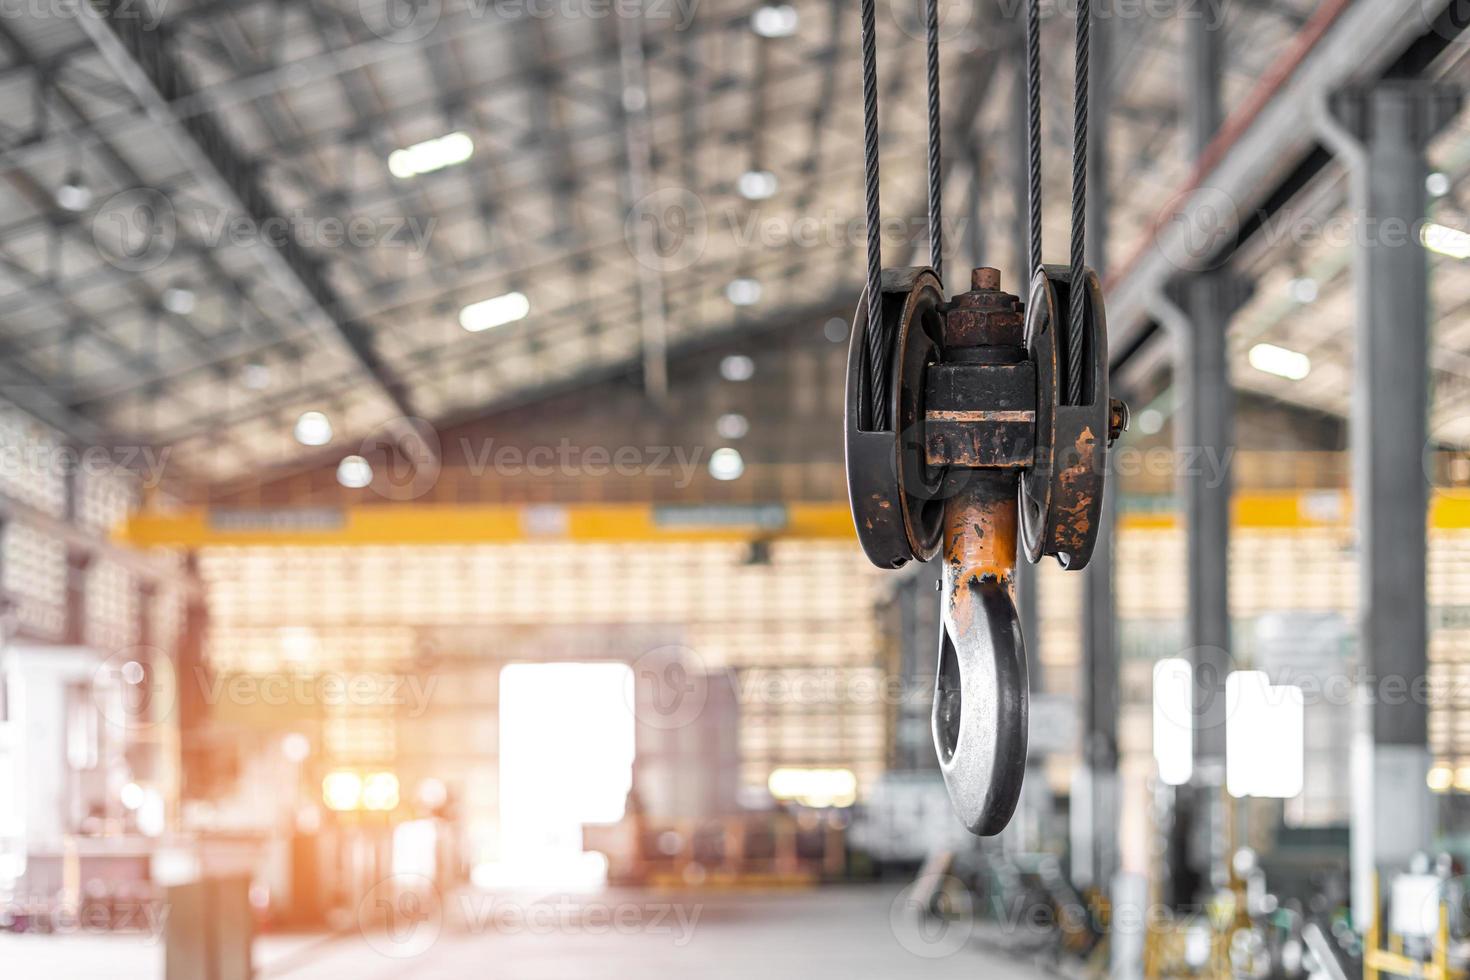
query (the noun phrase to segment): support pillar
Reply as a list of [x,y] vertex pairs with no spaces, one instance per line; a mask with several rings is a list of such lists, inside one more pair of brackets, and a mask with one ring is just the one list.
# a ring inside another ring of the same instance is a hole
[[[1231,492],[1229,464],[1234,448],[1234,397],[1230,379],[1227,334],[1232,315],[1245,297],[1245,286],[1226,270],[1205,268],[1178,282],[1173,293],[1188,322],[1176,338],[1175,387],[1182,405],[1175,425],[1175,442],[1181,464],[1178,479],[1186,526],[1186,650],[1193,669],[1193,772],[1191,784],[1177,793],[1170,851],[1184,860],[1175,866],[1171,897],[1177,902],[1192,902],[1203,892],[1226,884],[1224,787],[1226,722],[1224,680],[1232,668],[1228,582]],[[1223,121],[1221,94],[1223,37],[1198,8],[1188,12],[1185,29],[1190,76],[1186,112],[1192,157],[1203,157]]]
[[[1428,261],[1420,236],[1427,209],[1425,148],[1430,138],[1459,111],[1460,95],[1423,81],[1391,80],[1341,98],[1340,115],[1358,140],[1356,193],[1360,219],[1357,311],[1354,415],[1351,420],[1352,475],[1359,557],[1360,697],[1353,766],[1352,862],[1354,919],[1362,928],[1372,913],[1372,873],[1401,871],[1415,851],[1430,848],[1435,833],[1433,800],[1425,782],[1429,766],[1427,697],[1428,629],[1426,597],[1428,485],[1422,454],[1428,438],[1430,325]],[[1389,696],[1400,688],[1408,696]]]

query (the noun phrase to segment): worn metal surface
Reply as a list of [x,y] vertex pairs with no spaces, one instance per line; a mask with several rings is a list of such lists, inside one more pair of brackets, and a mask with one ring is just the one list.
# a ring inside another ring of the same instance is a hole
[[[939,500],[939,476],[926,465],[922,444],[922,416],[924,371],[937,356],[938,309],[942,299],[938,280],[928,268],[884,270],[880,314],[891,322],[894,347],[889,356],[896,365],[888,391],[870,391],[864,366],[867,358],[869,303],[865,295],[854,318],[848,361],[845,431],[849,498],[860,543],[869,559],[881,568],[899,568],[913,559],[928,560],[938,552],[943,507]],[[872,426],[872,404],[877,397],[890,400],[889,418],[896,420],[896,428],[876,431]]]
[[1090,559],[1099,527],[1108,443],[1114,436],[1114,408],[1108,393],[1106,323],[1100,287],[1095,273],[1087,272],[1086,336],[1080,404],[1065,404],[1064,393],[1068,387],[1058,349],[1060,313],[1069,307],[1071,291],[1070,270],[1059,266],[1047,266],[1034,277],[1027,311],[1026,346],[1038,376],[1035,460],[1022,479],[1022,535],[1028,558],[1034,561],[1051,554],[1068,570],[1084,569]]
[[[1026,763],[1028,685],[1024,645],[1012,593],[1017,556],[1019,472],[1011,467],[986,467],[967,472],[963,486],[945,501],[943,634],[936,683],[933,726],[938,759],[957,814],[971,832],[982,835],[998,834],[1009,822],[1019,799]],[[946,398],[977,403],[984,411],[1024,411],[1023,381],[1029,373],[1022,341],[1024,322],[1017,298],[1000,291],[999,273],[983,268],[974,272],[971,291],[957,298],[944,322],[943,344],[945,363],[966,365],[941,374],[951,381]],[[992,423],[992,431],[1004,431],[1001,423]]]

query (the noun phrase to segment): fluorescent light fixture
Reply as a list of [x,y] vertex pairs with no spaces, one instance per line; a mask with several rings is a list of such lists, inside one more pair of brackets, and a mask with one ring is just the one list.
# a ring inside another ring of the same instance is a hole
[[745,466],[741,454],[735,449],[726,447],[718,449],[711,455],[708,466],[709,474],[718,481],[732,481],[738,479],[743,474]]
[[376,772],[367,776],[362,785],[361,802],[364,809],[376,811],[391,811],[398,806],[400,798],[399,780],[392,772]]
[[744,173],[738,178],[737,188],[742,197],[754,201],[767,200],[777,192],[778,182],[773,172],[761,170],[752,170]]
[[363,781],[357,773],[345,770],[339,770],[330,773],[323,779],[322,788],[323,803],[330,809],[337,811],[347,811],[356,809],[362,800],[363,790]]
[[762,289],[759,281],[749,278],[738,278],[730,282],[726,289],[727,299],[734,305],[740,307],[750,306],[758,303],[761,297]]
[[331,442],[333,435],[332,426],[327,416],[319,411],[307,411],[299,417],[294,427],[294,436],[299,443],[306,446],[324,446]]
[[1431,197],[1438,198],[1446,196],[1452,188],[1452,181],[1446,173],[1436,171],[1428,175],[1426,182],[1426,189]]
[[528,298],[520,292],[512,292],[471,304],[463,308],[459,315],[460,325],[468,332],[480,332],[523,319],[530,314],[530,306]]
[[1303,305],[1307,305],[1316,301],[1320,294],[1320,286],[1315,279],[1308,277],[1300,277],[1291,279],[1288,285],[1288,292],[1291,298],[1296,302]]
[[765,4],[755,11],[751,19],[752,28],[759,36],[772,39],[790,37],[796,32],[799,22],[799,16],[794,6],[789,4]]
[[722,359],[720,366],[720,373],[725,380],[735,382],[742,382],[750,380],[755,372],[755,365],[753,359],[745,355],[731,355]]
[[271,382],[271,373],[268,366],[258,363],[247,363],[241,371],[241,382],[247,389],[259,391],[268,387]]
[[1454,784],[1455,773],[1449,766],[1440,765],[1431,769],[1427,775],[1426,782],[1429,789],[1436,793],[1447,793]]
[[359,455],[350,455],[341,459],[336,472],[336,477],[339,484],[347,489],[362,489],[371,485],[373,478],[373,471],[369,462],[363,457]]
[[857,781],[854,773],[847,769],[831,769],[783,767],[773,770],[768,779],[768,789],[773,797],[780,800],[793,800],[803,805],[818,808],[851,806],[856,800],[857,790]]
[[1192,664],[1185,658],[1167,658],[1156,662],[1153,673],[1153,752],[1157,765],[1160,780],[1166,784],[1178,786],[1188,783],[1192,775],[1193,753],[1193,737]]
[[1251,366],[1259,371],[1294,381],[1304,380],[1311,372],[1311,361],[1306,355],[1270,344],[1263,344],[1253,346],[1248,355]]
[[80,171],[73,170],[66,177],[56,193],[55,198],[58,205],[69,212],[83,212],[91,205],[94,196],[90,188],[86,185]]
[[1421,233],[1421,240],[1424,246],[1435,253],[1459,260],[1470,258],[1470,233],[1436,223],[1427,223]]
[[388,157],[388,167],[393,176],[404,179],[432,172],[465,162],[474,154],[474,141],[464,132],[456,131],[443,136],[393,151]]
[[723,439],[736,440],[743,438],[749,431],[749,421],[744,415],[737,413],[727,413],[718,419],[716,425],[716,431]]
[[159,300],[166,311],[178,315],[188,315],[196,308],[196,294],[190,289],[183,286],[171,286],[163,291]]
[[1235,671],[1226,678],[1226,789],[1235,798],[1251,797],[1288,799],[1301,794],[1304,782],[1304,694],[1300,687],[1289,685],[1272,685],[1266,673],[1255,671]]

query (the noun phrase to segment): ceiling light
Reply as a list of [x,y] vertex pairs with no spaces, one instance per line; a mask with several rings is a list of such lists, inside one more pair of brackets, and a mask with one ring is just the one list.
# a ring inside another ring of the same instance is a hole
[[738,440],[748,434],[750,428],[748,419],[744,415],[737,413],[727,413],[718,419],[716,425],[716,431],[723,439]]
[[741,382],[750,380],[755,372],[755,365],[753,359],[745,355],[731,355],[722,359],[720,366],[720,374],[726,381]]
[[1452,181],[1446,173],[1435,171],[1426,178],[1426,190],[1433,198],[1440,198],[1446,196],[1452,188]]
[[1311,360],[1304,354],[1270,344],[1258,344],[1249,351],[1249,363],[1257,370],[1293,381],[1303,380],[1311,373]]
[[399,782],[395,774],[388,772],[378,772],[368,775],[363,784],[361,800],[364,809],[376,811],[391,811],[398,806],[400,797]]
[[336,477],[339,484],[347,489],[362,489],[371,485],[373,478],[373,472],[370,463],[363,457],[359,455],[349,455],[341,460],[337,468]]
[[708,466],[709,473],[714,479],[722,481],[732,481],[737,479],[743,474],[745,467],[741,454],[733,448],[720,448],[711,454]]
[[459,315],[460,325],[468,332],[480,332],[523,319],[530,313],[530,306],[528,298],[520,292],[513,292],[471,304],[463,308]]
[[761,297],[761,286],[758,281],[750,278],[739,278],[730,282],[726,289],[726,297],[733,305],[742,307],[757,304]]
[[363,795],[363,785],[361,777],[355,772],[339,770],[327,774],[323,779],[322,788],[323,801],[328,808],[337,811],[353,810],[358,807]]
[[1308,277],[1298,277],[1290,280],[1287,287],[1290,297],[1296,302],[1302,305],[1308,305],[1316,301],[1320,294],[1320,288],[1318,283],[1315,279]]
[[752,28],[759,36],[767,38],[783,38],[792,36],[797,30],[799,19],[795,6],[788,4],[766,4],[757,9],[752,16]]
[[1421,242],[1431,251],[1448,257],[1462,260],[1470,258],[1470,233],[1435,223],[1427,223],[1421,233]]
[[333,434],[331,423],[326,415],[318,411],[307,411],[299,417],[294,427],[293,434],[298,442],[306,446],[323,446],[331,442]]
[[459,131],[393,151],[388,158],[388,168],[395,178],[405,179],[435,171],[464,162],[472,156],[474,151],[474,141],[465,133]]
[[737,188],[742,197],[754,201],[759,201],[768,199],[776,193],[778,186],[778,180],[772,172],[763,170],[750,170],[742,174],[737,181]]
[[268,387],[271,380],[271,373],[269,368],[265,365],[257,363],[249,363],[244,366],[241,373],[241,382],[247,389],[259,391]]
[[66,177],[63,183],[57,190],[55,197],[57,204],[62,208],[71,212],[81,212],[86,210],[91,204],[93,200],[93,192],[86,185],[80,171],[73,170]]
[[196,307],[196,295],[192,290],[181,286],[173,286],[164,290],[159,300],[166,311],[181,316],[190,314]]

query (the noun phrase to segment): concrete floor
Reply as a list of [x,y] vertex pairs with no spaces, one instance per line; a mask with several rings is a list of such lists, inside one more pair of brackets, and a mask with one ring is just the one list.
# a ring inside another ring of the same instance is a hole
[[[670,976],[708,980],[807,980],[827,976],[856,980],[918,976],[931,980],[981,976],[991,980],[1031,980],[1043,974],[1017,961],[977,949],[968,926],[922,927],[912,919],[899,888],[873,886],[756,894],[730,893],[671,896],[645,892],[624,892],[567,900],[512,901],[481,895],[454,896],[440,915],[401,917],[393,931],[353,931],[334,937],[264,937],[255,943],[258,980],[467,980],[501,976],[524,980],[572,980],[589,976],[607,980]],[[161,976],[162,948],[123,937],[11,937],[0,934],[0,958],[7,978],[97,975],[155,980]]]

